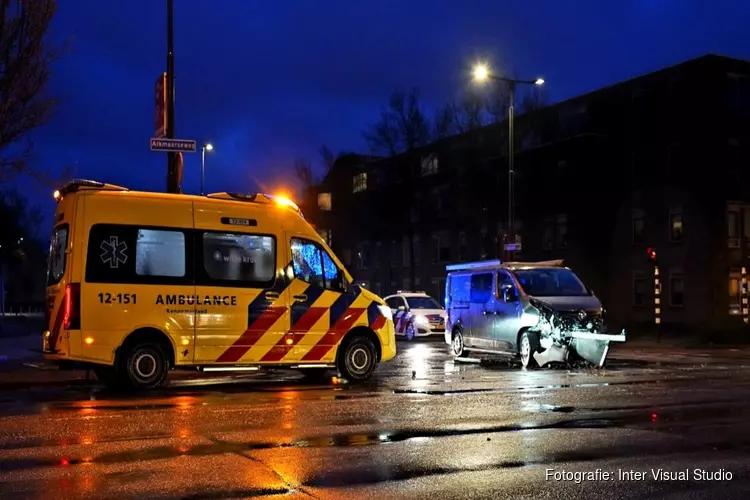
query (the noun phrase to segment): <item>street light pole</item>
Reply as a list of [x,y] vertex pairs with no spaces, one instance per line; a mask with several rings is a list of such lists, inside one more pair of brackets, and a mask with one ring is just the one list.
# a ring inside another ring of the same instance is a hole
[[204,193],[204,183],[205,167],[205,163],[206,151],[212,151],[213,147],[211,143],[207,143],[202,146],[201,172],[201,183],[200,192],[202,196]]
[[[509,137],[508,148],[508,226],[506,244],[515,244],[514,221],[514,189],[515,179],[514,156],[514,110],[515,92],[517,84],[538,85],[542,85],[546,82],[540,78],[533,80],[520,80],[497,76],[490,73],[487,67],[482,64],[474,68],[474,76],[475,80],[482,81],[491,80],[497,82],[503,82],[508,85],[509,93],[508,126],[508,133]],[[513,250],[508,250],[508,255],[512,258]]]
[[[167,0],[167,76],[166,81],[167,89],[167,96],[166,109],[167,113],[166,134],[166,138],[175,139],[175,86],[174,63],[174,0]],[[177,161],[177,154],[170,151],[167,155],[167,192],[172,193],[179,193],[179,187]]]

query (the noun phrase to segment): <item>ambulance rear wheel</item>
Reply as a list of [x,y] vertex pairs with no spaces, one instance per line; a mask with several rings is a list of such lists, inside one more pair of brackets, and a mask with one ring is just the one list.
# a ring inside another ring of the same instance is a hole
[[376,367],[377,363],[377,355],[375,347],[372,341],[368,338],[362,335],[357,335],[345,341],[338,353],[336,365],[340,376],[351,382],[362,382],[369,379]]
[[169,364],[163,349],[156,343],[144,343],[136,345],[124,352],[118,367],[122,381],[130,388],[138,390],[154,389],[160,387],[165,382],[169,369]]

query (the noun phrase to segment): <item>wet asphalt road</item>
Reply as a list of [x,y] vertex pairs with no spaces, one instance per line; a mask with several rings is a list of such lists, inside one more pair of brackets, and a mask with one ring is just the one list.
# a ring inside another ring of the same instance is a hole
[[[401,343],[397,359],[379,367],[371,384],[354,387],[333,379],[327,384],[304,383],[292,372],[208,380],[183,380],[157,393],[138,396],[108,393],[94,384],[71,387],[38,387],[20,391],[0,392],[0,499],[21,498],[152,499],[319,498],[323,499],[444,498],[659,498],[747,498],[750,485],[750,368],[737,363],[706,366],[613,362],[607,370],[561,369],[526,372],[502,362],[490,367],[455,363],[440,342]],[[653,480],[651,470],[721,472],[724,480]],[[600,474],[578,483],[547,478],[547,470]],[[645,472],[645,479],[617,477],[621,471]],[[599,479],[605,472],[614,475],[608,480]]]

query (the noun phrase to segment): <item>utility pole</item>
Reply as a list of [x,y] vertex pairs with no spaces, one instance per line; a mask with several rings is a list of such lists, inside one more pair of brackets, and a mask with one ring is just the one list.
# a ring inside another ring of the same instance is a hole
[[[509,94],[509,111],[508,119],[509,127],[508,134],[509,138],[508,151],[508,166],[509,164],[508,176],[508,244],[513,245],[509,248],[515,248],[516,241],[514,227],[514,184],[515,180],[514,163],[514,106],[516,82],[512,80],[508,80]],[[513,260],[513,250],[508,250],[508,260]]]
[[[166,90],[167,100],[166,104],[167,112],[166,137],[170,139],[175,139],[175,86],[174,63],[174,0],[167,0],[167,67]],[[180,189],[178,176],[177,153],[173,152],[167,152],[167,192],[172,193],[179,193]]]

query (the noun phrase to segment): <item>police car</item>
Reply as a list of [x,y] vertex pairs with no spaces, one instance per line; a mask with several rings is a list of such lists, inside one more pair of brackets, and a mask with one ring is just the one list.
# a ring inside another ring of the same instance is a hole
[[412,292],[408,291],[400,291],[385,298],[386,304],[392,311],[396,334],[403,336],[410,340],[416,337],[423,337],[433,335],[444,335],[446,315],[445,310],[439,302],[423,291]]

